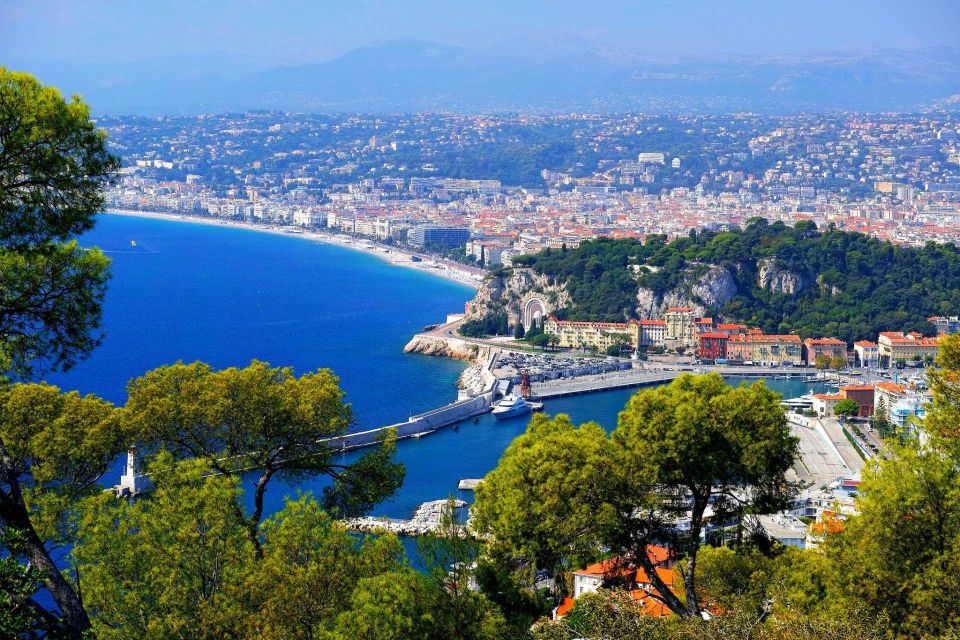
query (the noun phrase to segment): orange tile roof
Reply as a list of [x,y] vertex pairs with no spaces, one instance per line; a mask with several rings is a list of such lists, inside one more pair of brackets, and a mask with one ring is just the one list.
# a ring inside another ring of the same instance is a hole
[[888,392],[901,394],[906,393],[907,389],[906,385],[890,382],[879,382],[874,385],[876,389],[881,389]]

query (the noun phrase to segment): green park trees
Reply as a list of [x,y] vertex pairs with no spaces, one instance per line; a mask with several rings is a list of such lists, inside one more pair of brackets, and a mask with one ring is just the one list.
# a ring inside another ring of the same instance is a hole
[[478,529],[493,533],[498,543],[506,545],[515,559],[543,569],[562,571],[574,569],[600,555],[603,543],[600,533],[604,519],[613,516],[609,501],[615,487],[605,485],[615,477],[609,473],[612,456],[612,444],[601,427],[591,422],[576,428],[564,414],[551,418],[538,414],[533,416],[526,432],[514,440],[504,453],[499,464],[478,488],[474,512],[475,524]]
[[814,365],[817,369],[821,371],[825,371],[830,368],[831,364],[831,359],[828,355],[824,354],[818,354],[815,358]]
[[[87,106],[77,98],[67,103],[56,90],[43,86],[30,76],[0,68],[0,375],[25,378],[45,370],[68,368],[98,344],[102,297],[108,275],[108,261],[98,249],[82,249],[71,238],[91,228],[103,202],[102,188],[120,164],[107,150],[105,136],[91,123]],[[77,638],[91,626],[78,594],[56,565],[50,548],[68,541],[76,508],[83,497],[99,490],[96,482],[125,444],[112,406],[95,398],[60,393],[56,388],[44,385],[17,385],[0,391],[0,524],[4,565],[28,584],[43,582],[60,613],[45,610],[15,582],[4,582],[2,599],[15,599],[20,612],[29,611],[29,625],[40,627],[47,633]],[[25,623],[23,615],[10,623]]]
[[[698,616],[701,610],[697,592],[697,558],[708,505],[720,518],[736,518],[751,513],[769,513],[783,508],[796,489],[784,477],[796,454],[797,441],[790,434],[777,396],[761,384],[731,389],[717,373],[703,376],[683,375],[668,386],[640,392],[632,398],[618,419],[618,427],[609,438],[594,424],[574,427],[564,415],[551,420],[538,416],[533,419],[527,433],[517,439],[477,492],[476,525],[510,548],[517,559],[541,568],[564,569],[600,557],[606,548],[625,564],[645,570],[665,604],[680,616]],[[646,552],[648,545],[668,543],[686,556],[685,593],[676,593],[658,577]],[[689,527],[676,528],[681,519],[689,519]]]
[[43,368],[66,368],[84,356],[99,342],[100,307],[108,273],[108,260],[97,249],[81,249],[71,238],[91,228],[103,204],[102,188],[119,166],[119,160],[107,152],[105,135],[90,122],[88,107],[76,97],[67,103],[55,89],[43,86],[27,74],[10,72],[0,66],[0,372],[24,376]]
[[[635,502],[640,508],[622,509],[612,542],[643,568],[665,598],[665,602],[676,614],[697,616],[701,613],[696,584],[696,565],[707,506],[712,508],[715,520],[738,519],[747,514],[770,513],[786,508],[796,489],[785,477],[797,453],[797,439],[791,436],[778,396],[760,383],[731,389],[717,373],[701,376],[683,375],[669,385],[636,394],[621,413],[612,438],[619,451],[616,463],[624,472],[632,488],[641,490]],[[684,602],[658,578],[646,554],[646,547],[659,541],[672,541],[674,548],[686,555]],[[689,518],[689,529],[679,532],[674,519]]]
[[931,437],[925,444],[904,434],[903,443],[893,445],[892,456],[869,465],[858,488],[857,515],[849,519],[840,534],[828,539],[827,554],[835,571],[836,597],[865,606],[875,614],[884,616],[896,637],[936,637],[960,628],[960,499],[960,396],[957,392],[960,368],[960,336],[944,336],[936,367],[929,373],[934,399],[923,425]]
[[[715,270],[723,269],[736,285],[736,295],[720,307],[708,310],[732,322],[748,322],[769,333],[797,332],[802,338],[832,335],[849,343],[889,330],[932,332],[926,318],[957,307],[960,288],[960,250],[951,244],[929,243],[921,247],[897,246],[870,236],[830,228],[820,231],[811,223],[791,226],[758,218],[747,220],[741,231],[704,231],[669,241],[661,235],[649,235],[646,240],[599,238],[580,243],[577,248],[515,257],[515,267],[528,267],[566,286],[571,302],[553,312],[559,319],[622,322],[637,315],[636,301],[639,287],[661,298],[668,292],[685,295],[691,285]],[[819,284],[790,293],[776,291],[762,285],[759,273],[772,261],[778,268]],[[820,294],[825,288],[836,293],[827,297]]]
[[309,496],[290,501],[262,524],[262,553],[259,557],[248,535],[247,522],[234,509],[241,492],[239,477],[209,474],[209,468],[199,459],[177,462],[167,453],[150,466],[157,480],[154,492],[131,503],[105,495],[91,499],[83,514],[73,556],[78,575],[82,577],[84,603],[93,617],[93,630],[98,638],[156,638],[179,637],[206,638],[352,638],[357,630],[369,633],[380,603],[392,602],[392,613],[383,608],[376,638],[405,638],[410,631],[423,630],[429,609],[418,601],[418,594],[429,591],[404,563],[402,546],[394,536],[355,539]]
[[108,403],[92,396],[82,397],[75,392],[62,393],[54,386],[36,384],[19,384],[0,391],[0,528],[4,535],[3,544],[11,558],[23,560],[35,578],[41,580],[60,611],[60,617],[47,611],[31,597],[21,600],[47,632],[77,638],[91,625],[75,586],[68,581],[54,559],[51,549],[73,541],[77,513],[82,500],[101,491],[97,482],[126,444],[116,410]]
[[936,637],[960,626],[960,473],[955,460],[934,449],[918,449],[909,445],[896,448],[894,457],[867,468],[859,489],[858,514],[847,521],[842,532],[829,541],[827,551],[838,587],[834,596],[864,605],[877,616],[884,615],[898,637]]
[[149,446],[172,452],[178,458],[196,458],[204,461],[215,472],[226,474],[254,471],[257,477],[253,491],[253,510],[247,520],[252,544],[259,549],[258,525],[263,515],[264,497],[270,480],[277,476],[289,481],[322,474],[334,479],[324,495],[326,505],[342,517],[361,513],[394,492],[403,481],[403,467],[391,461],[395,443],[389,438],[348,466],[333,458],[338,449],[330,440],[344,434],[352,416],[336,378],[328,369],[296,377],[290,368],[277,368],[256,360],[243,369],[232,368],[216,371],[204,363],[176,364],[156,369],[130,382],[124,414],[128,430]]
[[834,415],[843,418],[849,418],[857,415],[859,411],[859,406],[855,400],[847,398],[840,401],[834,406]]

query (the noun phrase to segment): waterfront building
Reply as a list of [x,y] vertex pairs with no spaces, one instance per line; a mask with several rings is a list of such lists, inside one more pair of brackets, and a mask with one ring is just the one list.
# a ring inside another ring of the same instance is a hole
[[844,341],[834,338],[818,338],[820,339],[809,338],[804,341],[804,346],[805,360],[808,365],[813,365],[817,357],[822,355],[831,358],[842,357],[845,361],[848,357],[847,345]]
[[881,359],[890,365],[899,361],[907,361],[923,359],[928,357],[935,357],[938,351],[938,337],[927,338],[916,332],[905,334],[898,332],[881,332],[878,339],[878,352]]
[[643,319],[638,321],[639,329],[639,340],[638,345],[644,347],[663,345],[666,338],[666,322],[663,320]]
[[430,225],[421,225],[412,229],[408,235],[410,243],[416,246],[429,246],[445,248],[455,248],[465,245],[470,238],[470,231],[466,228],[450,226]]
[[666,324],[666,340],[678,341],[687,346],[693,346],[695,342],[695,315],[693,309],[688,307],[673,307],[665,309],[664,316]]
[[928,318],[929,322],[935,326],[937,335],[952,334],[960,332],[960,317],[956,316],[945,317],[939,316],[935,316]]
[[500,241],[494,240],[478,240],[467,241],[465,250],[468,255],[472,255],[477,259],[478,263],[486,267],[499,266],[502,262],[502,253],[510,246]]
[[570,348],[593,348],[602,351],[613,345],[627,343],[635,349],[639,340],[639,323],[634,320],[626,323],[562,321],[550,316],[544,324],[544,332],[549,335],[554,335],[558,337],[558,346]]
[[932,400],[931,396],[918,393],[909,392],[894,403],[887,412],[889,421],[899,428],[911,433],[920,435],[921,444],[926,442],[926,433],[921,424],[925,418],[928,405]]
[[813,410],[819,418],[834,417],[834,409],[838,403],[845,399],[841,394],[813,394]]
[[724,333],[701,333],[698,338],[697,357],[701,360],[712,360],[725,359],[727,356],[727,343],[729,339],[728,335]]
[[752,332],[747,334],[731,336],[727,344],[727,355],[728,359],[744,362],[751,362],[762,365],[803,365],[803,344],[799,336],[794,334],[778,335],[769,335],[758,332]]
[[840,387],[840,395],[842,399],[850,399],[855,401],[858,406],[858,417],[869,417],[873,415],[875,403],[875,391],[873,385],[846,385]]
[[704,333],[712,333],[714,330],[715,324],[712,318],[707,317],[705,318],[696,319],[695,324],[695,336],[698,336]]
[[854,349],[856,364],[860,366],[874,367],[879,365],[879,349],[877,344],[873,342],[865,340],[854,342]]
[[747,333],[748,329],[747,325],[743,324],[725,323],[718,323],[715,328],[714,331],[718,333],[722,333],[728,336],[738,335]]
[[899,400],[907,395],[908,387],[902,384],[884,381],[874,384],[874,413],[878,413],[882,410],[888,414],[890,410]]

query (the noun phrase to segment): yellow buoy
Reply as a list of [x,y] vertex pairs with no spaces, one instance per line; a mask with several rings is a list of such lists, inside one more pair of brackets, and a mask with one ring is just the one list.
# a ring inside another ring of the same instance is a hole
[[131,240],[130,243],[132,247],[137,247],[136,242],[135,240]]

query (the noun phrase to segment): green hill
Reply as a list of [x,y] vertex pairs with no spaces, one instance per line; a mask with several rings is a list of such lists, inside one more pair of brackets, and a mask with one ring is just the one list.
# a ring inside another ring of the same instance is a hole
[[[552,250],[516,258],[513,266],[528,267],[565,286],[573,303],[554,311],[558,318],[617,321],[648,315],[637,300],[654,300],[653,309],[665,301],[691,304],[728,322],[742,322],[761,327],[766,332],[795,332],[804,337],[831,335],[847,340],[874,339],[880,330],[917,330],[929,335],[934,329],[925,319],[932,315],[956,315],[960,310],[960,251],[955,245],[930,243],[922,247],[900,246],[861,234],[834,230],[818,231],[813,223],[802,222],[793,227],[752,218],[742,231],[693,233],[668,243],[663,236],[651,236],[646,241],[601,239],[585,242],[575,249]],[[721,291],[715,296],[704,292]]]

